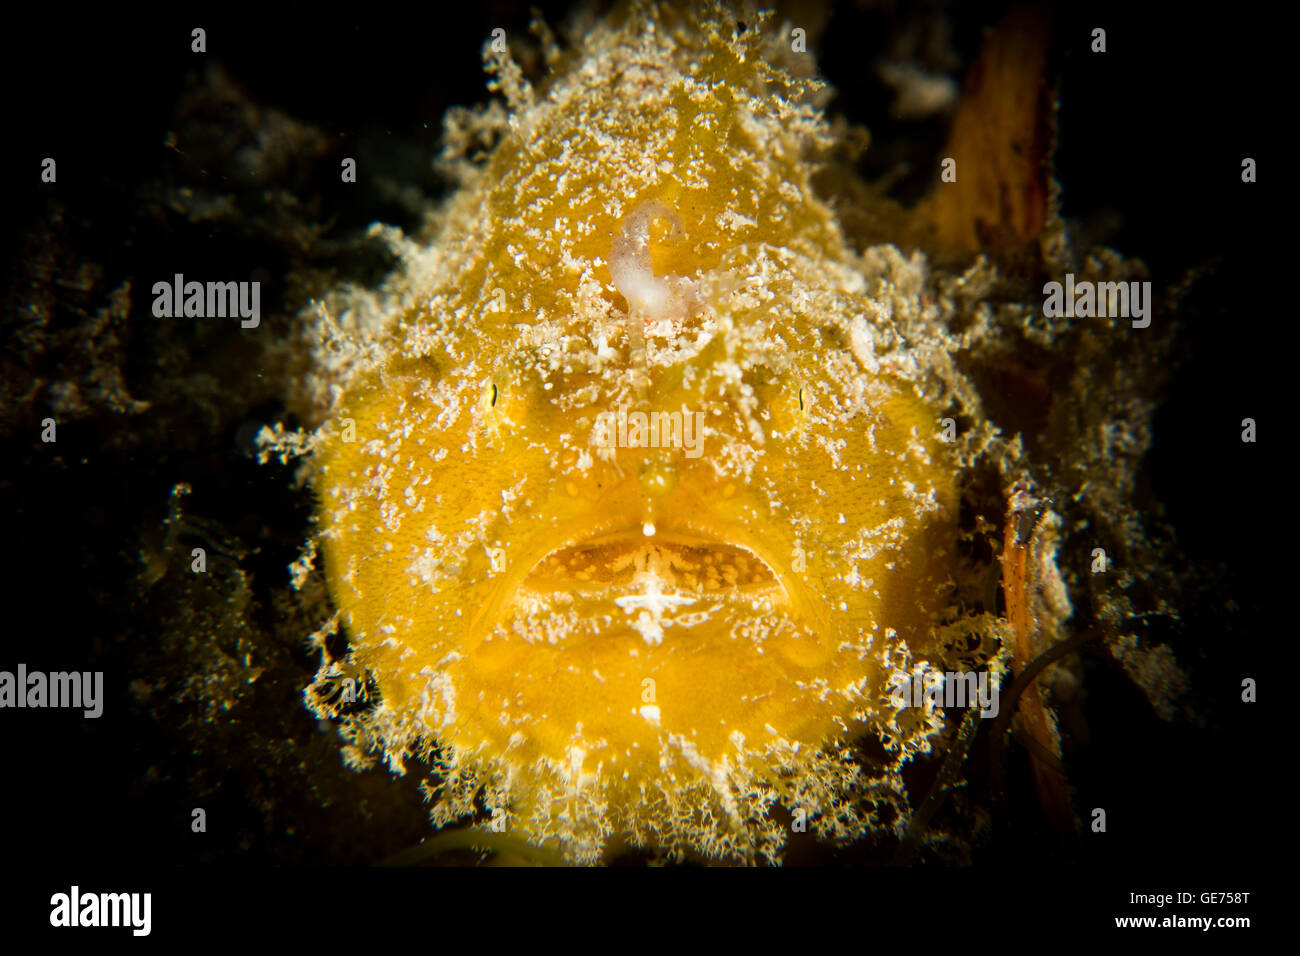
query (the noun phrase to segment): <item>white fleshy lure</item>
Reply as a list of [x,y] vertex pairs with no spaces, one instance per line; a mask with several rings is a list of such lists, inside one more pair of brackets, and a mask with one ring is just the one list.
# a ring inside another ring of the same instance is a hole
[[678,215],[662,203],[651,201],[642,205],[625,218],[612,244],[609,262],[610,273],[615,286],[629,304],[628,326],[631,349],[634,356],[640,354],[644,362],[646,327],[652,321],[667,319],[675,323],[683,322],[699,299],[695,283],[690,279],[669,275],[657,277],[653,274],[650,257],[650,227],[657,219],[670,223],[673,237],[683,235],[683,229]]

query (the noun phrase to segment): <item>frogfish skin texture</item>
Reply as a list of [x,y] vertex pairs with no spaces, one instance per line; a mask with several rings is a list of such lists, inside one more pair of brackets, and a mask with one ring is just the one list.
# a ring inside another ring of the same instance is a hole
[[[813,188],[814,158],[832,137],[789,45],[761,18],[742,32],[719,7],[688,14],[632,5],[595,29],[534,88],[504,55],[493,64],[510,110],[476,117],[496,143],[440,213],[437,227],[390,287],[388,322],[338,393],[312,464],[328,585],[352,649],[346,672],[365,675],[370,707],[350,722],[356,746],[383,753],[395,769],[417,754],[437,765],[430,796],[437,825],[468,817],[579,862],[595,861],[612,841],[721,859],[778,860],[795,818],[822,835],[845,838],[897,826],[901,765],[939,724],[933,710],[892,706],[889,682],[935,654],[935,623],[945,609],[956,533],[956,466],[893,315],[921,301],[921,272],[892,249],[865,262]],[[873,772],[850,755],[855,739],[876,737],[889,757]]]

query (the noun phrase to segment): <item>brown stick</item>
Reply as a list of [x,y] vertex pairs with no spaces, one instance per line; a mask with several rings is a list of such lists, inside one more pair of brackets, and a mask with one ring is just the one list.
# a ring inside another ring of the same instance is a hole
[[[1003,582],[1007,618],[1015,638],[1013,671],[1023,672],[1035,661],[1039,622],[1031,607],[1031,587],[1029,563],[1029,543],[1033,530],[1023,528],[1028,511],[1016,505],[1017,494],[1013,493],[1004,535]],[[1051,729],[1050,719],[1034,672],[1017,700],[1013,697],[1007,710],[999,720],[993,746],[1000,747],[1006,726],[1018,703],[1022,730],[1039,748],[1060,758]],[[1034,748],[1029,748],[1033,773],[1041,807],[1050,824],[1062,833],[1074,830],[1075,820],[1064,775],[1036,753]]]

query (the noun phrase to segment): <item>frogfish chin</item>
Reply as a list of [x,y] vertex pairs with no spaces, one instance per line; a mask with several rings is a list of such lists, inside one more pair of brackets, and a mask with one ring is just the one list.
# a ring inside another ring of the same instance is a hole
[[[719,859],[779,861],[794,820],[830,840],[896,832],[909,811],[900,770],[942,724],[933,708],[897,706],[891,684],[940,652],[937,626],[948,609],[956,539],[957,465],[896,312],[921,310],[925,264],[891,248],[855,253],[813,185],[814,159],[832,140],[807,67],[761,16],[742,33],[718,6],[687,13],[631,5],[598,27],[535,88],[505,55],[486,51],[511,110],[459,115],[460,126],[496,139],[485,162],[462,164],[463,184],[383,289],[384,323],[367,333],[352,362],[329,364],[333,390],[312,462],[326,575],[351,650],[325,667],[311,691],[317,706],[342,719],[354,753],[380,752],[395,770],[417,755],[436,766],[428,790],[437,826],[469,818],[580,862],[594,862],[614,842]],[[325,690],[347,676],[363,681],[366,707],[330,705]],[[880,740],[878,765],[852,752],[860,737]]]

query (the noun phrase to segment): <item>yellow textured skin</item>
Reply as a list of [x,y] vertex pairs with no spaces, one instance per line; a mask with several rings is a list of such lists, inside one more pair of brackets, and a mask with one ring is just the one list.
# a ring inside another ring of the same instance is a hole
[[[437,743],[449,777],[434,816],[441,823],[467,812],[478,785],[509,831],[588,861],[613,837],[731,857],[777,856],[782,837],[768,809],[777,799],[852,837],[873,824],[834,804],[853,776],[827,756],[863,732],[912,748],[934,725],[889,707],[889,676],[934,653],[932,627],[943,608],[955,537],[955,476],[935,416],[900,371],[879,367],[871,346],[889,326],[889,310],[871,297],[830,211],[813,193],[807,152],[827,135],[801,81],[765,63],[758,30],[736,40],[721,13],[679,18],[633,8],[600,30],[544,91],[508,87],[514,118],[489,160],[448,208],[431,265],[414,267],[374,368],[348,385],[317,453],[315,477],[328,581],[359,665],[372,675],[382,701],[357,738],[393,759]],[[704,413],[698,458],[683,448],[599,447],[597,416],[619,410]],[[649,210],[652,275],[678,283],[686,307],[629,302],[611,280],[612,251],[637,210]],[[825,788],[790,776],[832,774]]]

